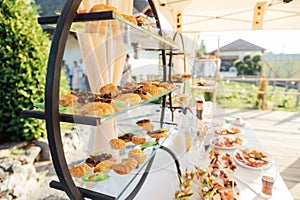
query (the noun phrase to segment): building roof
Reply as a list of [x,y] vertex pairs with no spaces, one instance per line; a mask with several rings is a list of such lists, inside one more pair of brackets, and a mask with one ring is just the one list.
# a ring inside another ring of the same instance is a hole
[[[221,53],[222,52],[231,51],[260,51],[262,52],[266,50],[266,49],[263,48],[254,44],[253,44],[241,39],[239,39],[235,41],[220,48]],[[216,50],[211,53],[216,53],[217,50]]]

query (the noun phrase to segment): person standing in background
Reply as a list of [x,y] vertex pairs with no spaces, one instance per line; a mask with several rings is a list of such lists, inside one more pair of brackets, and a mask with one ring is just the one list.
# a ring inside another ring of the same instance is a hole
[[68,84],[69,88],[72,88],[71,81],[71,70],[69,66],[67,65],[65,60],[62,60],[61,70],[64,71],[65,74],[68,81]]
[[79,67],[80,71],[79,75],[80,81],[80,89],[83,90],[87,90],[86,79],[87,75],[86,77],[86,71],[85,66],[83,62],[83,59],[80,59],[79,64],[80,62]]
[[80,89],[80,77],[81,71],[77,61],[72,62],[74,63],[73,67],[71,71],[72,71],[72,89],[75,91],[79,91]]
[[120,86],[124,86],[126,82],[130,82],[131,80],[131,64],[129,62],[130,56],[128,53],[126,56],[125,65],[123,71],[123,73],[121,81]]

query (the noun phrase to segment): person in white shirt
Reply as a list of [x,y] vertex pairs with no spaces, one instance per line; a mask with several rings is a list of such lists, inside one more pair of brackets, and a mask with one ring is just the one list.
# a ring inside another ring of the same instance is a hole
[[86,75],[86,71],[85,66],[83,62],[83,59],[80,59],[79,64],[80,62],[79,67],[80,71],[79,75],[80,83],[80,89],[83,90],[87,90],[86,77],[87,77]]

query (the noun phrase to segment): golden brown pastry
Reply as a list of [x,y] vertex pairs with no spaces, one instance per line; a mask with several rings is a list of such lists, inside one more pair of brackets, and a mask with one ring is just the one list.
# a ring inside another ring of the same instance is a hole
[[107,84],[103,86],[100,89],[101,96],[102,95],[108,95],[112,97],[112,98],[117,96],[120,92],[118,88],[118,87],[113,84]]
[[158,95],[162,92],[156,85],[145,83],[142,88],[143,91],[146,92],[147,92],[153,96],[157,96]]
[[90,12],[94,12],[107,11],[111,11],[118,12],[116,7],[111,6],[103,4],[96,4],[98,5],[94,5],[90,10]]
[[121,14],[122,17],[127,20],[135,24],[136,26],[138,24],[137,20],[134,16],[123,14]]
[[136,122],[137,125],[141,127],[146,131],[151,131],[155,128],[154,127],[151,120],[147,119],[142,119],[144,120],[140,120]]
[[158,86],[161,87],[165,88],[165,89],[169,90],[175,87],[173,84],[166,82],[161,82],[161,84],[160,82]]
[[112,149],[119,150],[125,148],[126,144],[126,142],[120,139],[115,138],[110,140],[110,144]]
[[77,102],[78,99],[79,98],[72,94],[61,94],[59,97],[59,105],[64,106],[73,106],[74,102]]
[[112,160],[105,160],[97,164],[95,168],[94,169],[94,173],[99,172],[106,172],[112,169],[116,161],[117,160],[110,159]]
[[137,145],[140,145],[145,143],[146,142],[146,138],[142,137],[134,136],[131,138],[131,142]]
[[159,139],[160,138],[164,138],[168,137],[168,136],[164,130],[159,129],[159,130],[147,132],[148,135],[153,138]]
[[69,173],[70,171],[71,176],[78,178],[79,178],[86,175],[88,173],[89,167],[85,164],[79,164],[77,165],[73,165],[73,166],[69,168]]
[[141,102],[141,98],[140,95],[133,93],[125,93],[127,94],[122,94],[116,99],[118,100],[126,102],[130,105],[128,106],[132,106],[140,103]]
[[133,149],[128,153],[128,157],[131,158],[135,159],[138,163],[138,164],[142,164],[146,159],[146,155],[145,154],[142,150],[138,149]]
[[135,159],[131,158],[123,158],[121,163],[114,165],[113,168],[114,172],[121,175],[124,175],[129,173],[133,170],[138,166],[138,162]]
[[137,84],[132,82],[126,82],[123,88],[128,89],[136,89],[137,88]]
[[85,116],[93,116],[102,117],[113,114],[114,112],[114,110],[111,105],[107,103],[97,102],[91,102],[83,106],[82,107],[82,114]]

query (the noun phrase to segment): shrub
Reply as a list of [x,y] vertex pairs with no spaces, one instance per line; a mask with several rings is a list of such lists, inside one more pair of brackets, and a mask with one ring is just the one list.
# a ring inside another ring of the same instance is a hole
[[24,118],[20,115],[22,110],[33,109],[33,102],[43,102],[45,84],[46,64],[48,55],[49,43],[49,38],[43,31],[40,25],[37,23],[38,9],[32,0],[2,0],[0,4],[0,32],[1,36],[0,45],[0,65],[1,69],[0,78],[0,85],[1,83],[0,94],[1,99],[0,106],[1,111],[0,114],[1,121],[0,126],[0,142],[16,140],[30,140],[37,139],[46,134],[44,124],[42,120],[28,118]]

